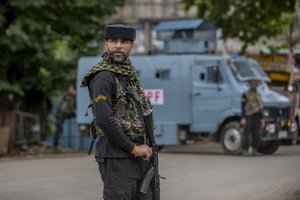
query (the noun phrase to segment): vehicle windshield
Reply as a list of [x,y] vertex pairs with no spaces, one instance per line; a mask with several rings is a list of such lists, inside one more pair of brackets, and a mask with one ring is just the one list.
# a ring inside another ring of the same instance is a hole
[[259,64],[255,62],[250,62],[252,61],[249,62],[250,66],[251,66],[256,70],[261,78],[269,80],[267,79],[269,79],[268,75],[267,75]]
[[264,71],[261,68],[257,63],[249,61],[227,61],[230,63],[228,63],[234,75],[238,81],[247,81],[253,78],[255,78],[263,80],[268,80],[268,78]]

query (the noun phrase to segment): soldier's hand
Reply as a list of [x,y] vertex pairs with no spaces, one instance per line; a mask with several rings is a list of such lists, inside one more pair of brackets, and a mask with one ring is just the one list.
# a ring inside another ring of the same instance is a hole
[[144,144],[140,145],[138,145],[137,148],[138,148],[137,157],[141,157],[144,160],[148,160],[152,155],[152,150],[148,145]]
[[241,118],[240,123],[242,126],[245,126],[247,122],[246,118]]

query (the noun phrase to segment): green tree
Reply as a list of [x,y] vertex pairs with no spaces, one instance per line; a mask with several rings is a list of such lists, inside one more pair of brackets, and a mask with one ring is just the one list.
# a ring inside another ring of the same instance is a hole
[[48,97],[54,95],[57,91],[66,89],[68,84],[75,75],[76,62],[79,55],[95,55],[99,50],[100,43],[103,27],[104,19],[115,11],[116,7],[123,5],[125,0],[20,0],[0,0],[0,7],[0,104],[1,110],[9,109],[14,109],[18,107],[23,110],[31,110],[43,104]]
[[38,113],[40,117],[42,128],[41,137],[43,138],[49,131],[49,120],[47,118],[51,108],[51,97],[55,96],[61,92],[67,89],[68,85],[75,81],[76,69],[76,63],[79,56],[86,55],[94,55],[99,53],[100,43],[103,35],[102,30],[106,18],[115,12],[117,7],[123,5],[126,0],[0,0],[0,114],[8,110],[13,110],[18,109],[29,112]]
[[284,1],[270,0],[182,0],[184,6],[186,10],[190,9],[192,6],[196,6],[197,10],[197,17],[210,20],[216,24],[216,26],[221,28],[224,39],[229,38],[238,38],[243,42],[243,46],[240,52],[244,52],[249,44],[255,44],[260,38],[265,37],[269,38],[283,33],[291,19],[290,14],[295,11],[295,4],[297,0],[288,0]]

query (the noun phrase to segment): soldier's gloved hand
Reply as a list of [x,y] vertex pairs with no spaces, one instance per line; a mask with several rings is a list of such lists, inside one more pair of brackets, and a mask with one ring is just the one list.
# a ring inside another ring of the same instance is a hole
[[137,145],[137,157],[141,157],[144,160],[148,160],[152,155],[152,150],[148,145],[144,144],[140,145]]

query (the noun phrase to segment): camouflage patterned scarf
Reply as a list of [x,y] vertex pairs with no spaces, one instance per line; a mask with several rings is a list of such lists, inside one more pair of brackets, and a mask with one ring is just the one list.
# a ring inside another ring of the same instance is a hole
[[137,85],[140,86],[140,84],[137,77],[136,72],[129,58],[123,63],[116,63],[112,62],[107,53],[108,52],[105,52],[102,57],[104,59],[101,61],[89,70],[85,75],[82,81],[80,86],[83,87],[87,87],[89,83],[89,80],[92,76],[93,75],[100,71],[104,71],[104,70],[112,72],[118,74],[127,76],[131,79],[129,80],[136,82]]
[[106,51],[102,56],[103,60],[101,61],[89,70],[88,70],[83,79],[80,86],[83,87],[88,87],[90,79],[93,75],[99,72],[104,70],[112,72],[116,74],[124,75],[129,77],[130,81],[130,85],[134,88],[133,95],[138,102],[142,105],[144,109],[142,110],[147,111],[150,107],[149,102],[146,96],[145,96],[143,88],[140,82],[137,77],[137,75],[135,69],[130,60],[131,59],[127,59],[124,63],[116,63],[112,62],[107,53]]

